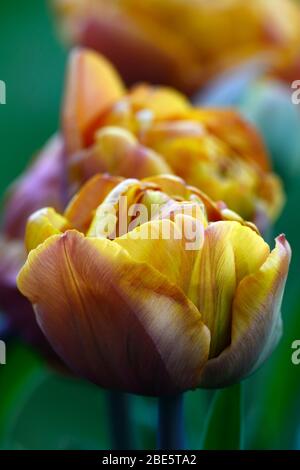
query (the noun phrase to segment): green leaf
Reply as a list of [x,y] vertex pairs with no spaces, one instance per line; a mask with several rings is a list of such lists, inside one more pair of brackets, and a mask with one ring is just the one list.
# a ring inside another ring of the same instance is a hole
[[241,383],[216,392],[215,397],[211,406],[211,411],[208,418],[203,438],[203,444],[202,448],[206,450],[236,450],[241,449],[242,421],[242,414]]
[[7,345],[6,365],[0,365],[0,449],[32,449],[36,450],[53,449],[90,449],[109,448],[107,420],[107,405],[105,392],[89,383],[76,379],[71,376],[64,376],[55,372],[33,351],[28,347],[16,341],[9,341]]
[[203,433],[203,429],[211,410],[212,405],[217,391],[213,390],[198,389],[185,393],[185,414],[186,428],[187,440],[190,449],[197,450],[202,450],[201,443],[199,440],[199,432]]
[[48,376],[32,392],[18,414],[13,427],[11,440],[14,449],[21,448],[37,450],[73,449],[82,450],[89,449],[94,450],[110,448],[107,418],[107,408],[106,393],[101,389],[89,383],[70,376],[64,376],[49,370]]
[[0,448],[8,447],[13,426],[14,423],[32,391],[45,377],[47,373],[40,358],[29,348],[23,344],[16,341],[11,341],[7,343],[7,364],[0,367]]

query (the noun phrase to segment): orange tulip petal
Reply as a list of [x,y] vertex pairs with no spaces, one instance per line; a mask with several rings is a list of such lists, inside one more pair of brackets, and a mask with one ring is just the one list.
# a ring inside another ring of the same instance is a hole
[[82,148],[91,142],[93,137],[93,133],[97,128],[97,123],[101,117],[116,101],[122,97],[125,91],[122,83],[118,75],[111,64],[103,57],[90,50],[77,49],[71,53],[67,77],[66,88],[62,120],[64,135],[68,152],[71,153]]
[[86,183],[82,187],[73,198],[68,205],[65,211],[64,216],[69,222],[72,227],[82,232],[86,232],[92,220],[94,213],[97,208],[103,201],[109,193],[116,186],[122,181],[122,178],[114,177],[113,176],[97,174]]
[[127,252],[115,243],[105,239],[87,239],[75,231],[69,231],[61,236],[53,236],[31,253],[18,278],[18,285],[21,291],[34,304],[39,324],[54,348],[72,369],[101,386],[152,395],[168,394],[195,387],[199,379],[201,369],[207,359],[209,347],[209,332],[202,322],[199,312],[181,291],[155,270],[146,264],[134,262]]

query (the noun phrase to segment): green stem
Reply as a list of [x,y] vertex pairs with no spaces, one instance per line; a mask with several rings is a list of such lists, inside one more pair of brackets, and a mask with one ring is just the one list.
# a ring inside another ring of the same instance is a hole
[[159,400],[159,411],[158,434],[158,449],[163,450],[182,450],[185,448],[184,427],[183,397],[183,394],[179,394],[175,396],[161,397]]
[[119,392],[113,391],[109,391],[107,395],[108,407],[108,413],[112,446],[112,450],[133,450],[133,435],[131,426],[130,413],[130,398],[127,394]]

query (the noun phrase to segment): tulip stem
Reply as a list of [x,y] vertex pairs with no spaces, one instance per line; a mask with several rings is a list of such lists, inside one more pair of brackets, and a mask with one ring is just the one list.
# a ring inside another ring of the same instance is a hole
[[112,446],[112,450],[133,450],[133,442],[131,425],[130,420],[130,400],[128,395],[120,392],[114,391],[109,391],[108,394],[108,413],[110,426],[110,430]]
[[183,394],[177,394],[179,395],[159,398],[159,408],[158,431],[158,449],[163,450],[182,450],[185,448],[184,427]]

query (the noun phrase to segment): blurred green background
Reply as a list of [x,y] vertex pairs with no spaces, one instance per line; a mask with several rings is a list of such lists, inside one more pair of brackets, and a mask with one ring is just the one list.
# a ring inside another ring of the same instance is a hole
[[[7,83],[7,105],[0,105],[0,141],[1,145],[0,182],[1,196],[9,184],[27,164],[30,158],[57,128],[64,75],[66,53],[56,38],[46,1],[28,0],[24,2],[13,0],[1,0],[0,13],[0,79]],[[111,447],[107,426],[107,410],[105,393],[93,386],[67,377],[62,377],[50,369],[36,353],[16,340],[11,340],[7,346],[7,365],[0,367],[0,449],[95,449]],[[300,368],[291,363],[291,344],[296,339],[300,339],[300,240],[299,236],[300,218],[300,185],[295,178],[287,181],[288,201],[284,212],[273,233],[285,232],[293,248],[293,260],[283,306],[285,330],[280,346],[265,366],[244,383],[245,399],[243,427],[243,447],[251,449],[300,449]],[[186,395],[186,416],[189,446],[195,449],[201,447],[202,433],[212,397],[210,393],[198,391]],[[153,448],[155,444],[156,409],[154,400],[133,397],[133,406],[137,445],[146,448]],[[228,431],[231,410],[225,406],[217,418],[219,433],[216,439],[222,447],[222,435]],[[280,156],[284,165],[289,163],[283,147]]]

